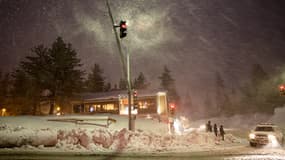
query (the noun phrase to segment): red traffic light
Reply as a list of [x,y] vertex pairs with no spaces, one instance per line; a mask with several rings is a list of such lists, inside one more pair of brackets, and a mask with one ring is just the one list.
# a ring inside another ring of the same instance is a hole
[[281,96],[285,95],[285,85],[280,85],[279,88],[280,95],[283,95]]
[[121,28],[125,28],[126,30],[127,26],[124,22],[122,25],[121,23]]
[[136,97],[137,97],[137,91],[135,91],[137,90],[133,91],[133,96]]
[[279,89],[280,95],[284,96],[285,94],[285,84],[284,86],[283,84],[279,86]]
[[279,88],[282,92],[283,91],[285,90],[285,86],[284,85],[280,85]]
[[171,103],[170,106],[171,109],[175,109],[175,104]]
[[120,26],[119,24],[120,30],[120,38],[123,38],[127,36],[127,28],[126,21],[120,21]]
[[175,110],[176,107],[174,103],[170,103],[169,106],[169,112],[170,116],[174,116],[175,114],[175,112],[176,108]]

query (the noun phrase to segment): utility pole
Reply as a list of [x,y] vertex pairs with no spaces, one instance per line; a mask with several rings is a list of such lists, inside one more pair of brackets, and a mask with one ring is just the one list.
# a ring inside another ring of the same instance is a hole
[[[126,58],[127,59],[127,63],[126,65],[125,58],[125,57],[122,51],[121,42],[117,33],[116,27],[118,27],[119,26],[115,25],[113,17],[108,0],[106,0],[106,3],[108,8],[108,12],[112,23],[113,29],[115,36],[117,44],[119,50],[120,58],[122,65],[124,76],[126,80],[127,78],[128,90],[128,117],[129,121],[128,124],[129,130],[134,130],[134,124],[133,126],[134,121],[131,114],[131,109],[132,102],[131,104],[132,97],[131,99],[132,91],[130,71],[130,57],[128,52]],[[122,21],[121,22],[122,24]]]

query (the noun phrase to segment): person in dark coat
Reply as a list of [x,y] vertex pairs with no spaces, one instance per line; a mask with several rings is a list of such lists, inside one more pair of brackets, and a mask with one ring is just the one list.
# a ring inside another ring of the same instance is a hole
[[208,122],[210,122],[209,125],[209,132],[212,132],[212,128],[211,121]]
[[215,123],[213,128],[215,136],[217,137],[218,133],[218,129],[216,124]]
[[212,132],[212,128],[211,121],[208,121],[207,125],[206,126],[206,131],[208,132]]
[[223,127],[223,125],[221,125],[219,129],[220,135],[221,136],[223,141],[224,141],[224,137],[225,133]]

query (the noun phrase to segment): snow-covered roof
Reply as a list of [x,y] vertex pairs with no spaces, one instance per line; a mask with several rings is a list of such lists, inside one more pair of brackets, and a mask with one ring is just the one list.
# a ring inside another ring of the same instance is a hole
[[[114,91],[104,92],[99,92],[95,93],[89,92],[81,93],[79,96],[81,100],[114,100],[119,98],[119,96],[127,96],[128,93],[127,90],[118,90]],[[137,90],[138,97],[142,97],[155,96],[159,93],[161,92],[166,93],[166,91],[162,90],[158,90],[152,89],[154,90]]]

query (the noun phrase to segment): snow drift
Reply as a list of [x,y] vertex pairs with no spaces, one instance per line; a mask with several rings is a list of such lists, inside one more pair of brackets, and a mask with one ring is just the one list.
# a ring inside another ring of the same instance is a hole
[[140,130],[133,132],[124,128],[120,130],[98,129],[92,129],[94,130],[80,128],[68,129],[60,129],[56,131],[49,129],[51,128],[39,129],[24,128],[20,126],[16,127],[11,127],[1,124],[0,137],[1,137],[0,144],[0,148],[13,147],[30,146],[37,147],[41,146],[41,148],[48,147],[53,147],[68,150],[80,149],[83,151],[94,151],[117,152],[138,152],[142,151],[147,152],[180,151],[188,151],[209,148],[225,144],[241,143],[239,139],[230,134],[226,134],[225,141],[221,141],[219,137],[215,137],[213,133],[207,133],[203,131],[195,130],[184,135],[173,135],[157,133],[147,132]]
[[19,147],[24,145],[39,146],[43,145],[44,146],[52,146],[56,145],[57,141],[57,136],[56,131],[52,131],[52,130],[48,128],[46,129],[41,129],[31,130],[20,126],[13,128],[11,128],[6,125],[1,125],[0,128],[0,135],[1,139],[0,142],[0,146],[1,148],[8,147]]

